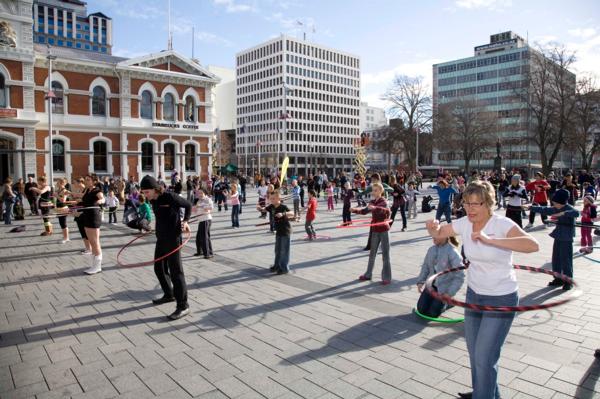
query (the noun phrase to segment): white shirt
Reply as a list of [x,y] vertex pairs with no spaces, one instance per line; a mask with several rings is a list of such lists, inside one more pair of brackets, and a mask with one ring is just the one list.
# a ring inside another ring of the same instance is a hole
[[[482,295],[498,296],[510,294],[518,290],[518,285],[513,264],[513,251],[500,248],[474,241],[470,238],[473,231],[473,225],[466,216],[452,222],[452,227],[456,234],[460,236],[463,243],[465,256],[470,263],[467,273],[467,285],[476,293]],[[506,238],[507,234],[516,224],[509,218],[493,214],[482,230],[486,234],[491,238]]]
[[197,211],[199,215],[197,219],[198,222],[204,222],[202,221],[212,220],[212,216],[211,213],[213,209],[213,202],[209,196],[205,195],[204,198],[199,200],[197,204]]
[[259,186],[257,190],[258,192],[259,198],[266,198],[268,188],[265,184],[265,186]]

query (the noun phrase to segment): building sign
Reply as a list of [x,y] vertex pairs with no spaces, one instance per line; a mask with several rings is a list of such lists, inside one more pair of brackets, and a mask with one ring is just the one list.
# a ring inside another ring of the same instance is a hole
[[17,110],[15,109],[4,108],[0,108],[0,118],[13,118],[17,117]]
[[517,39],[508,39],[510,40],[506,40],[489,44],[479,46],[475,47],[475,51],[477,51],[500,47],[510,44],[514,44],[517,43]]
[[198,130],[198,126],[194,124],[184,124],[184,125],[176,123],[167,123],[155,122],[151,124],[153,127],[174,128],[178,129],[180,128],[187,129]]

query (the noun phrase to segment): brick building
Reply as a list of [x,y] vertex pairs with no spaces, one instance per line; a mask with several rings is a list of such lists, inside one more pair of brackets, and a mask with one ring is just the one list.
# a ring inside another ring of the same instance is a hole
[[[133,176],[137,178],[146,174],[168,178],[174,169],[183,174],[201,175],[210,173],[213,126],[211,107],[214,87],[219,79],[197,63],[171,50],[131,59],[67,48],[51,48],[50,53],[57,58],[53,62],[52,87],[55,97],[52,103],[53,127],[52,145],[54,177],[74,178],[92,172],[102,175]],[[48,92],[48,47],[32,43],[32,1],[0,2],[0,25],[4,21],[9,24],[8,31],[0,32],[0,43],[10,42],[0,46],[0,179],[6,176],[49,175],[48,101],[44,99]]]

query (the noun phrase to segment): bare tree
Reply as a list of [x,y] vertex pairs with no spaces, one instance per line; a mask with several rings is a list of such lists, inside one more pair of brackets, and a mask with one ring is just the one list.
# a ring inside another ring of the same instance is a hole
[[548,47],[537,46],[529,52],[529,64],[525,79],[519,87],[515,87],[514,91],[527,105],[530,135],[529,139],[534,142],[540,151],[540,157],[543,171],[549,174],[561,149],[565,143],[573,120],[575,105],[575,75],[569,71],[575,60],[574,53],[568,51],[563,45],[553,44]]
[[470,164],[483,149],[493,145],[497,136],[497,113],[488,111],[473,99],[463,98],[438,105],[435,113],[434,130],[433,134],[438,148],[458,153],[464,160],[464,170],[468,173],[470,169]]
[[600,91],[594,78],[589,75],[580,79],[577,85],[577,90],[572,128],[566,139],[566,146],[578,152],[581,158],[581,168],[587,170],[591,169],[593,159],[594,155],[600,151],[600,140],[596,135],[600,127]]
[[404,75],[397,75],[394,79],[392,85],[381,98],[390,104],[388,111],[390,115],[402,121],[402,128],[396,128],[397,132],[393,134],[394,139],[400,142],[401,146],[405,152],[408,163],[411,170],[415,170],[417,138],[418,133],[429,130],[432,118],[431,99],[429,88],[425,83],[423,77],[411,77]]

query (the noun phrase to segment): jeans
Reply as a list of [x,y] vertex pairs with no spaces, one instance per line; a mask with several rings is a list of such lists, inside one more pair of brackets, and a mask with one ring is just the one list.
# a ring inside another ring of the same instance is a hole
[[446,308],[446,304],[436,299],[430,295],[426,289],[423,289],[418,301],[417,306],[417,310],[422,314],[428,316],[437,318],[441,315]]
[[440,203],[436,211],[436,220],[442,221],[441,220],[442,213],[444,215],[447,223],[452,223],[451,216],[451,207],[449,202],[447,203]]
[[276,235],[275,249],[275,256],[274,267],[279,270],[286,272],[290,271],[289,270],[289,265],[291,236],[287,235]]
[[552,259],[552,271],[558,273],[563,274],[569,277],[573,277],[573,241],[559,241],[555,239],[553,244]]
[[294,216],[295,218],[299,218],[300,216],[300,199],[298,198],[299,199],[294,199],[293,202]]
[[400,210],[403,226],[402,228],[405,229],[407,226],[407,221],[405,209],[404,205],[397,207],[392,207],[391,211],[391,218],[392,222],[389,224],[391,225],[393,224],[397,211]]
[[381,242],[383,260],[382,279],[384,281],[391,281],[391,266],[389,252],[390,248],[389,239],[389,231],[381,232],[376,232],[372,231],[370,235],[371,243],[367,270],[364,276],[371,279],[377,252]]
[[415,201],[408,201],[408,218],[416,218],[417,216],[417,202]]
[[306,220],[305,223],[305,230],[307,234],[309,239],[311,238],[315,238],[316,237],[316,233],[312,224],[313,221],[311,220]]
[[[473,399],[500,399],[500,393],[497,382],[498,364],[500,353],[516,313],[481,312],[465,309],[465,336],[470,359],[473,394]],[[518,292],[505,295],[495,296],[479,295],[469,288],[467,288],[466,303],[496,306],[517,306],[519,301]]]
[[14,204],[13,200],[11,199],[12,200],[7,200],[3,201],[4,222],[6,224],[12,224],[12,215]]
[[206,256],[213,256],[212,246],[211,242],[210,235],[211,220],[200,221],[196,237],[196,249],[197,253]]
[[231,217],[232,223],[232,227],[240,227],[239,224],[239,215],[240,205],[232,205],[232,212]]

